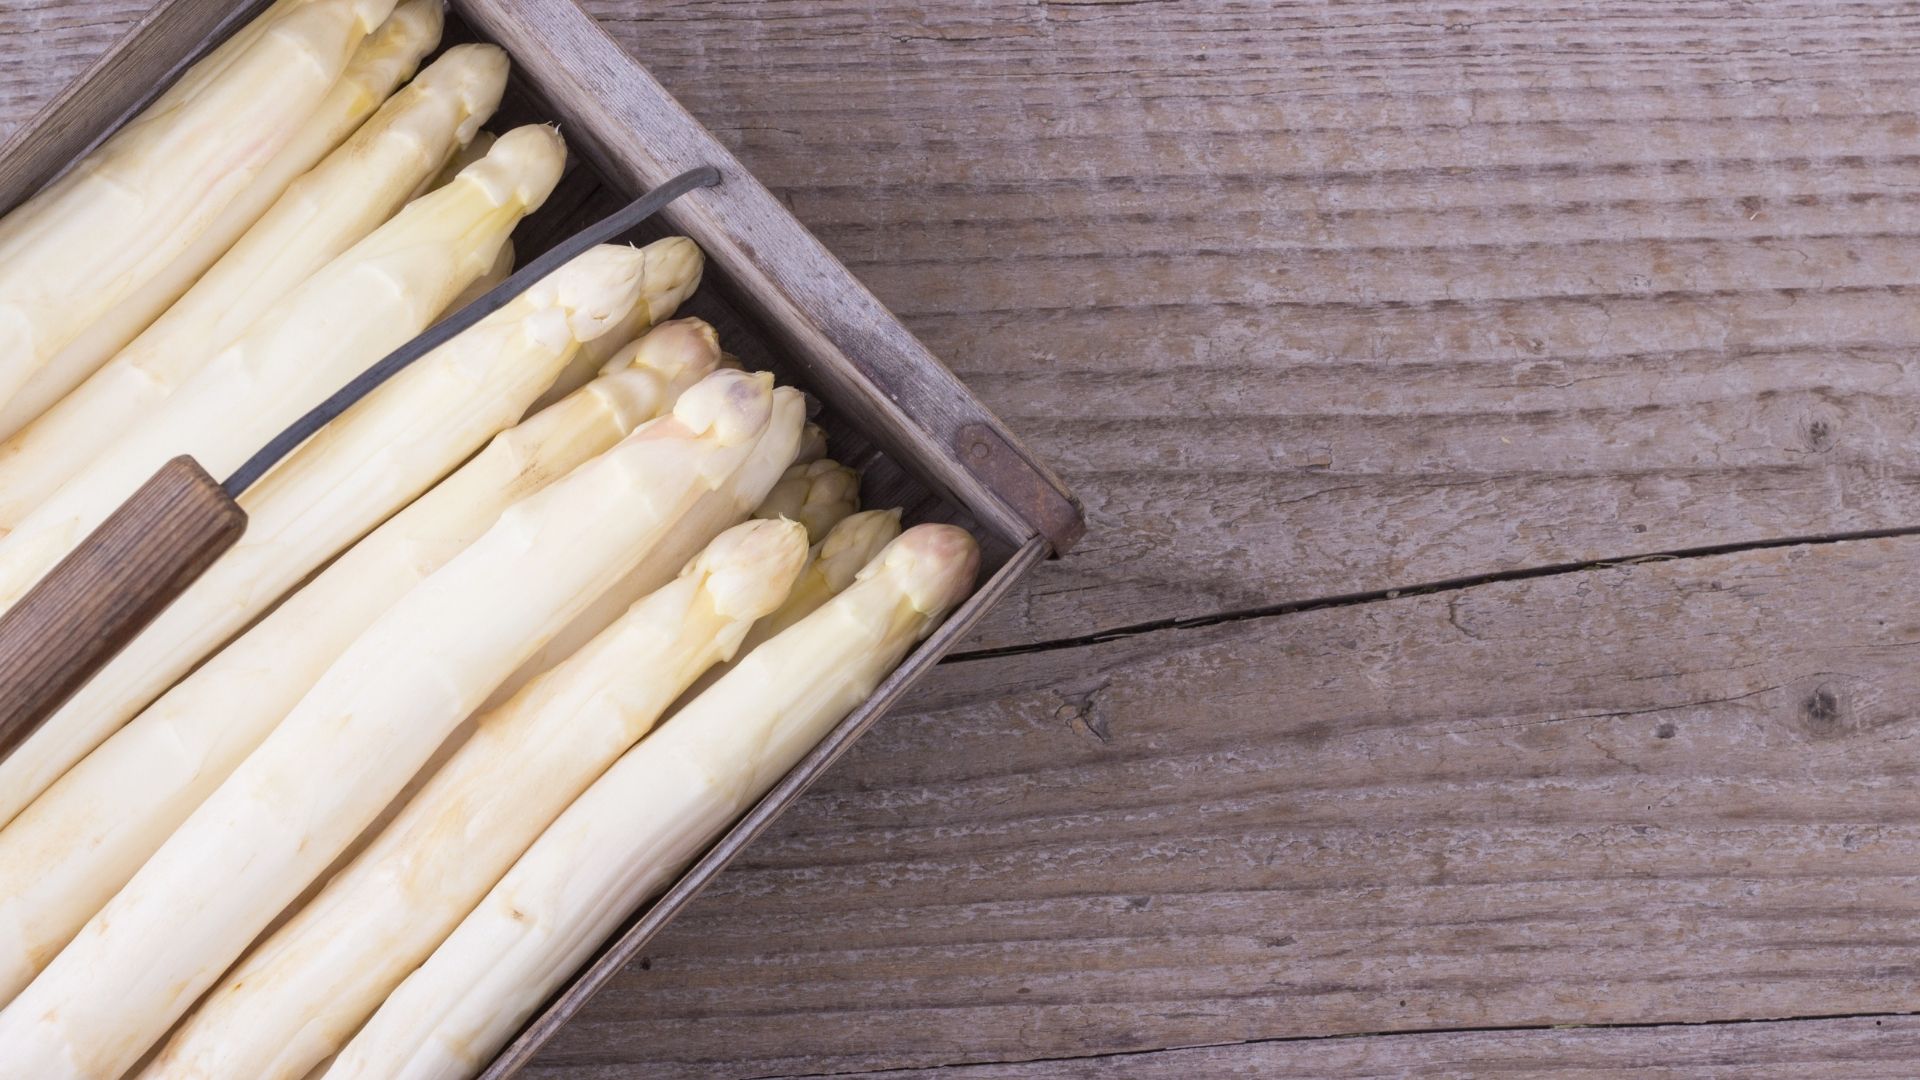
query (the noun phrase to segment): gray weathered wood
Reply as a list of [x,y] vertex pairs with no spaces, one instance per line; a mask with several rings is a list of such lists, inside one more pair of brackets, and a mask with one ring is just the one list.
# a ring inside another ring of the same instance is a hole
[[1089,647],[943,665],[660,938],[549,1049],[550,1076],[591,1065],[650,1065],[649,1077],[762,1076],[1095,1055],[1251,1039],[1487,1026],[1741,1019],[1910,1009],[1920,897],[1920,825],[1912,813],[1913,737],[1920,728],[1920,589],[1920,538],[1796,547],[1603,569],[1118,640]]
[[1912,357],[1920,340],[1920,155],[1915,103],[1920,10],[1905,3],[1705,0],[1673,4],[1358,0],[1316,4],[979,2],[907,6],[864,0],[744,4],[589,0],[597,16],[1089,502],[1089,539],[992,619],[981,643],[998,645],[1509,569],[1728,542],[1920,523]]
[[[1281,1041],[1014,1065],[961,1067],[933,1072],[939,1080],[1229,1080],[1357,1080],[1388,1077],[1477,1080],[1490,1077],[1545,1077],[1560,1080],[1906,1080],[1920,1073],[1920,1021],[1910,1017],[1761,1022],[1721,1025],[1445,1033],[1329,1040]],[[864,1080],[927,1080],[929,1073],[918,1070],[861,1074]],[[594,1080],[628,1075],[612,1070],[578,1069],[560,1073],[570,1080]]]

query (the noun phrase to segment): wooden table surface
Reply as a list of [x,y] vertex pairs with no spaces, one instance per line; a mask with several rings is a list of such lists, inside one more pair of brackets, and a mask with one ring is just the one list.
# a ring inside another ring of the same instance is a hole
[[[1828,0],[1221,0],[954,0],[907,7],[875,0],[597,0],[592,10],[1086,498],[1092,528],[839,766],[548,1050],[532,1077],[1335,1077],[1433,1075],[1912,1077],[1920,1074],[1920,758],[1920,215],[1920,4]],[[8,0],[0,10],[0,123],[22,120],[140,15],[148,0]]]

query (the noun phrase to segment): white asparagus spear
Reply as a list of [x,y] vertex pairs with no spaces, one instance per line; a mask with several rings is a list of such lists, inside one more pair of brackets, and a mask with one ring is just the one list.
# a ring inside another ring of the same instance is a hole
[[[0,407],[0,438],[11,436],[67,395],[160,317],[276,203],[294,182],[357,130],[438,43],[444,21],[439,0],[403,0],[384,23],[360,44],[340,80],[300,126],[289,142],[164,271],[123,299],[66,346]],[[202,358],[217,347],[201,342]],[[13,515],[0,518],[0,527],[18,518]]]
[[[189,452],[215,475],[224,474],[298,414],[420,329],[491,260],[502,236],[556,181],[563,152],[552,130],[529,126],[500,139],[490,156],[463,173],[460,181],[416,202],[301,286],[157,409],[152,416],[66,484],[0,543],[0,603],[9,606],[172,455]],[[113,729],[65,708],[0,762],[0,820],[7,820]]]
[[[295,8],[304,5],[309,0],[276,0],[269,7],[230,33],[204,57],[193,65],[160,94],[143,112],[142,116],[157,115],[176,110],[186,103],[231,67],[234,60],[259,41],[261,36]],[[45,213],[48,200],[35,199],[20,205],[0,219],[0,244],[6,243]]]
[[409,971],[423,961],[552,820],[609,765],[641,738],[695,675],[732,655],[750,625],[781,603],[808,553],[804,530],[792,521],[752,521],[722,533],[674,580],[644,598],[580,652],[480,719],[474,734],[373,842],[290,921],[253,949],[192,1012],[141,1076],[179,1080],[297,1080],[340,1047]]
[[648,245],[649,271],[663,279],[683,280],[687,283],[678,294],[664,294],[646,307],[636,306],[619,325],[582,351],[549,391],[534,407],[542,408],[587,382],[623,348],[669,317],[697,289],[704,266],[704,257],[692,241],[679,237],[670,237]]
[[612,585],[604,589],[583,611],[502,682],[485,706],[489,708],[499,704],[533,679],[575,653],[640,598],[666,582],[713,537],[744,520],[777,481],[797,447],[805,415],[804,394],[782,386],[774,392],[772,418],[746,464],[722,488],[704,496],[673,536]]
[[742,464],[769,420],[772,379],[722,371],[684,393],[670,415],[651,422],[553,485],[508,509],[489,531],[389,608],[344,652],[269,736],[0,1015],[0,1077],[112,1076],[129,1069],[266,926],[369,824],[455,726],[486,698],[502,677],[567,622],[605,582],[618,577],[660,542],[705,492],[713,490]]
[[873,690],[915,643],[969,592],[978,563],[978,548],[962,529],[922,524],[903,533],[837,598],[737,662],[733,670],[621,758],[562,814],[423,965],[402,983],[336,1059],[325,1080],[453,1080],[472,1076],[615,928],[714,840]]
[[29,201],[20,225],[0,231],[0,401],[8,400],[58,352],[109,311],[164,270],[246,189],[332,89],[361,40],[391,13],[395,0],[310,0],[279,19],[196,92],[136,117],[66,175]]
[[495,438],[477,456],[363,539],[255,626],[210,659],[70,770],[0,833],[0,1004],[11,999],[131,877],[135,871],[265,737],[357,636],[400,597],[484,533],[510,504],[539,490],[671,408],[682,392],[714,369],[718,349],[682,340],[683,349],[655,348],[636,352],[629,366],[615,370]]
[[[744,465],[719,490],[706,495],[673,533],[617,583],[601,592],[589,606],[499,685],[478,711],[447,738],[433,759],[380,819],[383,826],[434,772],[471,734],[476,717],[501,705],[531,681],[577,651],[647,593],[667,582],[717,534],[746,518],[743,492],[764,491],[779,473],[775,461],[798,421],[803,403],[799,392],[784,387],[775,389],[770,422]],[[663,322],[614,354],[604,370],[617,370],[650,354],[700,354],[706,371],[718,367],[721,352],[715,328],[696,317]],[[588,347],[620,332],[618,326]]]
[[175,392],[37,507],[0,544],[0,608],[9,606],[164,463],[178,454],[189,453],[217,477],[238,466],[273,434],[375,361],[425,328],[460,290],[485,270],[514,224],[543,200],[559,177],[565,153],[556,131],[529,125],[500,138],[487,158],[466,170],[456,182],[415,202],[298,286]]
[[[756,621],[737,650],[736,659],[750,654],[758,646],[809,615],[851,585],[859,571],[900,534],[901,509],[856,512],[838,522],[811,549],[807,566],[800,574],[778,609]],[[720,663],[700,676],[682,695],[681,703],[689,701],[731,671],[732,663]]]
[[408,367],[306,442],[239,500],[249,519],[245,535],[51,716],[21,752],[17,775],[32,766],[35,791],[6,794],[0,806],[9,816],[209,654],[325,561],[431,485],[518,418],[580,348],[630,308],[642,291],[640,252],[628,246],[603,245],[586,252],[477,325]]
[[823,458],[790,467],[754,512],[755,517],[772,519],[784,517],[803,523],[814,543],[820,541],[833,526],[858,509],[860,477],[856,471],[830,459]]
[[[507,78],[507,56],[492,46],[468,45],[450,49],[316,167],[299,179],[170,309],[63,400],[0,445],[0,529],[12,527],[231,342],[272,305],[399,210],[417,181],[429,174],[496,109]],[[438,0],[420,0],[436,13]],[[394,17],[414,7],[411,0]]]
[[515,251],[513,243],[510,239],[502,243],[493,262],[485,272],[471,283],[461,293],[448,303],[441,315],[442,319],[456,313],[481,296],[506,280],[514,271]]

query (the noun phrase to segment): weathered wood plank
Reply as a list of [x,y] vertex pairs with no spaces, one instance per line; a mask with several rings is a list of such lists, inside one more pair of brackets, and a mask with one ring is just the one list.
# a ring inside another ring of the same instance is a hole
[[[1012,1065],[989,1065],[861,1074],[864,1080],[1193,1080],[1204,1078],[1263,1080],[1358,1080],[1383,1077],[1476,1078],[1516,1076],[1577,1080],[1906,1080],[1920,1073],[1920,1022],[1910,1017],[1762,1022],[1725,1025],[1470,1032],[1260,1043]],[[620,1074],[587,1069],[566,1074],[574,1080]]]
[[781,1075],[1114,1053],[1252,1039],[1464,1027],[1716,1020],[1909,1009],[1920,911],[1920,823],[1912,813],[1913,737],[1920,729],[1920,590],[1920,538],[1786,548],[1588,571],[943,666],[729,872],[549,1048],[548,1072],[647,1063],[649,1076]]
[[0,54],[8,61],[0,66],[0,138],[5,138],[52,98],[145,15],[152,5],[148,0],[11,0],[0,7]]
[[1335,4],[1080,4],[995,0],[905,8],[871,0],[657,3],[591,0],[590,7],[1089,502],[1094,526],[1083,546],[995,617],[981,643],[998,645],[1528,566],[1920,522],[1911,355],[1920,339],[1920,121],[1914,110],[1920,7],[1874,3],[1351,0]]

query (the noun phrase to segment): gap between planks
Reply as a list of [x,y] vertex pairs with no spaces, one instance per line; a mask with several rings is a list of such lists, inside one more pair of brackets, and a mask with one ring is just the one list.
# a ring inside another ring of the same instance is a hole
[[1413,596],[1459,591],[1497,583],[1536,579],[1647,562],[1711,557],[1778,548],[1920,536],[1920,526],[1860,530],[1708,545],[1510,569],[1402,586],[1257,606],[1201,616],[1178,617],[1131,624],[1078,635],[1025,644],[957,651],[942,659],[941,664],[951,664],[1079,648],[1167,630],[1194,629],[1340,607],[1349,607]]
[[1630,1022],[1558,1025],[1471,1026],[1274,1037],[1151,1049],[993,1061],[962,1061],[907,1068],[821,1072],[798,1074],[779,1073],[754,1075],[743,1080],[834,1080],[849,1077],[895,1078],[931,1074],[1022,1076],[1041,1075],[1032,1071],[1035,1067],[1132,1061],[1207,1051],[1229,1051],[1279,1045],[1327,1042],[1357,1043],[1369,1040],[1405,1040],[1484,1035],[1523,1035],[1558,1032],[1658,1031],[1697,1028],[1777,1029],[1789,1025],[1808,1025],[1852,1021],[1909,1020],[1920,1016],[1920,1011],[1817,1014],[1771,1018]]

